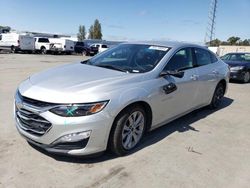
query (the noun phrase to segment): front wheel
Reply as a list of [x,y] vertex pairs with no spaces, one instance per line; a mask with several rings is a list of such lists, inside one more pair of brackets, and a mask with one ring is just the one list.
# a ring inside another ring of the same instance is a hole
[[86,50],[85,50],[81,53],[85,56],[88,56],[88,54]]
[[243,77],[243,81],[244,83],[248,83],[250,80],[250,73],[249,72],[245,72],[244,76]]
[[213,109],[215,109],[219,107],[222,102],[222,99],[224,95],[225,91],[225,89],[222,83],[219,83],[216,88],[214,92],[214,94],[212,100],[210,104],[210,108]]
[[11,46],[11,53],[15,53],[16,51],[15,47],[13,46]]
[[113,126],[114,126],[111,132],[110,140],[109,145],[112,152],[119,156],[125,155],[135,148],[139,142],[140,142],[145,130],[146,124],[146,118],[145,111],[139,106],[132,106],[123,111],[116,119]]

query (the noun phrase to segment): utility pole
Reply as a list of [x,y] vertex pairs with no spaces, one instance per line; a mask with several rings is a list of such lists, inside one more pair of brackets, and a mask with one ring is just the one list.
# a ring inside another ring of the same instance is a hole
[[205,41],[204,39],[205,45],[208,41],[210,42],[214,39],[215,35],[215,23],[217,7],[218,0],[211,0],[211,2],[208,15],[208,21],[205,37]]

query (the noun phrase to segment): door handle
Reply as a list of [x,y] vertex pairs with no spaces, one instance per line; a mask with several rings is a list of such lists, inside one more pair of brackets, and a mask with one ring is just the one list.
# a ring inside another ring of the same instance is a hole
[[198,75],[192,75],[190,78],[193,80],[197,80],[198,79]]
[[167,94],[169,94],[175,91],[176,89],[177,91],[177,87],[174,83],[170,83],[164,86],[163,87],[164,92]]
[[214,74],[218,74],[220,73],[216,70],[213,70],[212,73]]

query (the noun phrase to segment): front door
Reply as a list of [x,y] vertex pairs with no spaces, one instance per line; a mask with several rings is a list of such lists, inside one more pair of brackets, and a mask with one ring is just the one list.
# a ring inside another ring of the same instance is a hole
[[[154,101],[152,101],[153,108],[155,109],[155,113],[153,117],[153,125],[157,125],[170,120],[176,117],[181,115],[197,106],[198,105],[195,100],[198,93],[198,87],[197,83],[198,77],[197,69],[194,67],[193,54],[191,48],[185,48],[178,51],[170,60],[165,66],[164,70],[169,71],[183,71],[184,73],[183,77],[179,78],[174,76],[166,75],[168,76],[158,78],[156,85],[155,83],[156,91]],[[163,88],[170,86],[170,92],[166,92],[166,88]],[[175,86],[176,88],[171,90],[171,87]]]

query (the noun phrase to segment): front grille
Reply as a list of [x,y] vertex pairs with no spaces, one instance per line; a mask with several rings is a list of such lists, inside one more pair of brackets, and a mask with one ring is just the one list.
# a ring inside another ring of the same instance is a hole
[[33,99],[28,98],[23,96],[21,96],[22,98],[23,103],[24,103],[37,107],[41,108],[46,107],[52,106],[57,104],[54,103],[51,103],[40,101]]
[[48,121],[39,115],[25,109],[17,109],[16,107],[16,116],[20,124],[20,127],[24,130],[29,133],[37,136],[41,136],[43,135],[51,128],[52,124]]

